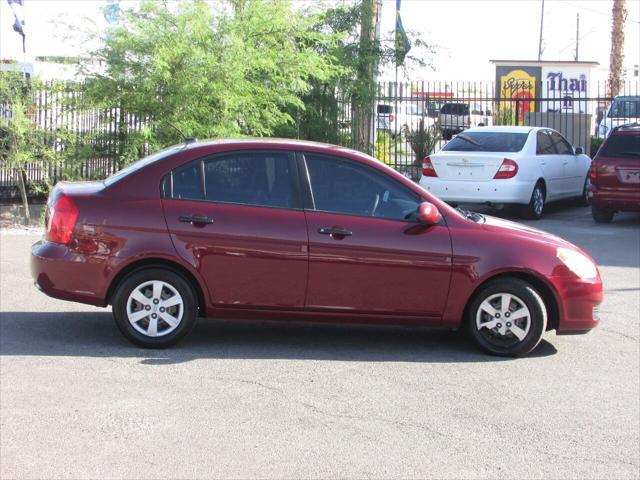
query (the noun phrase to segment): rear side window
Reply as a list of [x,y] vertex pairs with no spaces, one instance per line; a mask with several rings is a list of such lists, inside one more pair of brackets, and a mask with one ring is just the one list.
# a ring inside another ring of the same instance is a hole
[[392,113],[392,106],[388,105],[378,105],[377,108],[377,113],[380,115],[388,115]]
[[293,208],[293,200],[289,156],[287,152],[277,153],[240,153],[204,161],[205,183],[205,197],[207,201],[287,208]]
[[522,150],[528,138],[528,133],[479,132],[468,132],[468,131],[455,137],[443,147],[442,151],[462,151],[467,152],[471,151],[482,152],[518,152]]
[[546,132],[542,131],[537,131],[537,142],[536,153],[539,155],[547,155],[556,154],[550,135]]
[[292,181],[290,156],[289,152],[239,152],[231,154],[195,161],[174,171],[163,180],[162,189],[165,196],[176,199],[202,200],[211,202],[287,208],[292,208],[294,203],[292,192]]
[[614,134],[609,137],[603,146],[600,155],[602,156],[631,158],[636,159],[640,159],[640,132],[639,134],[629,135],[618,135]]

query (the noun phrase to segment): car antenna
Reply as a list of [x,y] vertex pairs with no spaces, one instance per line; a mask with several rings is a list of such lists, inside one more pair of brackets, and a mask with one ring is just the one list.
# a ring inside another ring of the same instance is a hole
[[189,144],[197,141],[197,137],[188,137],[178,128],[172,123],[171,122],[167,122],[169,126],[170,126],[177,131],[182,138],[185,144]]

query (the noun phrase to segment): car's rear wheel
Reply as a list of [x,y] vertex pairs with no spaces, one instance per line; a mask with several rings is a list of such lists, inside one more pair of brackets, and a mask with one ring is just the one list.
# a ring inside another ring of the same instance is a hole
[[523,207],[523,217],[530,219],[537,220],[541,218],[543,214],[545,205],[545,201],[546,193],[544,185],[539,181],[535,185],[531,195],[530,202]]
[[517,278],[503,278],[488,283],[474,298],[467,311],[467,327],[472,337],[480,348],[491,354],[505,356],[524,356],[533,350],[539,343],[546,329],[547,321],[547,310],[541,297],[535,289],[528,283]]
[[134,344],[147,348],[163,348],[173,345],[184,337],[194,326],[197,314],[197,301],[191,285],[180,275],[162,268],[151,268],[137,271],[123,280],[116,290],[113,303],[113,313],[117,326],[124,336]]
[[611,223],[613,219],[615,212],[614,210],[607,208],[598,207],[592,206],[592,216],[596,223]]

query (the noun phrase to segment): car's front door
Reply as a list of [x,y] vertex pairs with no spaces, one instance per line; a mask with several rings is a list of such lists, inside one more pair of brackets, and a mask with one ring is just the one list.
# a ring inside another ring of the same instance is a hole
[[557,154],[561,156],[563,160],[564,169],[563,196],[576,196],[581,194],[584,184],[586,171],[584,172],[581,159],[575,154],[573,148],[565,138],[557,132],[552,131],[550,135],[556,149]]
[[372,167],[339,157],[331,157],[308,153],[303,156],[300,169],[308,175],[312,207],[305,210],[309,239],[309,276],[306,305],[308,309],[356,313],[374,313],[392,315],[417,315],[433,323],[442,312],[447,298],[451,273],[452,251],[449,230],[445,224],[426,227],[419,225],[411,218],[421,201],[419,196],[391,178]]
[[562,196],[565,189],[564,157],[558,155],[549,131],[545,130],[539,130],[536,135],[536,157],[539,161],[546,185],[547,190],[546,195],[547,200],[557,198]]
[[210,297],[214,305],[229,308],[265,307],[304,308],[308,265],[306,224],[297,193],[297,176],[294,155],[285,151],[266,151],[248,152],[238,151],[196,161],[177,169],[167,176],[163,184],[163,206],[166,220],[176,251],[199,270],[207,285]]

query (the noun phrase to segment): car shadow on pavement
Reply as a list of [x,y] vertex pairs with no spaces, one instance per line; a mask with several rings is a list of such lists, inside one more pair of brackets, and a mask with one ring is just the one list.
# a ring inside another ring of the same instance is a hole
[[[117,330],[110,313],[94,312],[1,312],[0,317],[0,356],[48,356],[121,357],[141,358],[141,363],[147,365],[162,365],[183,363],[201,359],[285,359],[343,361],[453,363],[510,361],[510,359],[486,355],[476,349],[472,342],[459,332],[391,327],[351,326],[342,325],[200,319],[189,336],[175,347],[163,350],[149,350],[135,347],[127,342]],[[544,340],[528,358],[553,356],[557,351],[552,344]]]

